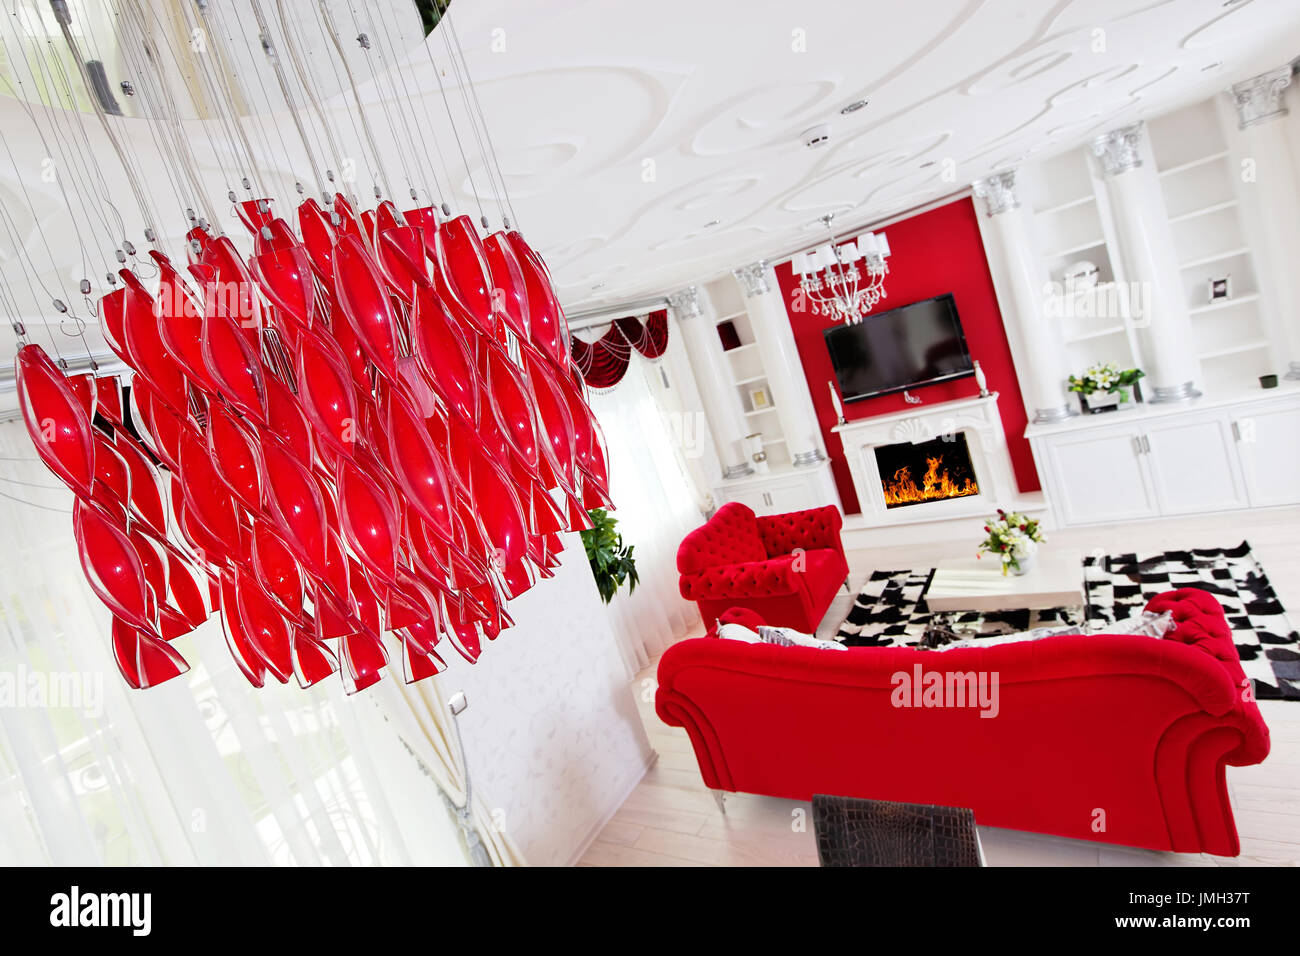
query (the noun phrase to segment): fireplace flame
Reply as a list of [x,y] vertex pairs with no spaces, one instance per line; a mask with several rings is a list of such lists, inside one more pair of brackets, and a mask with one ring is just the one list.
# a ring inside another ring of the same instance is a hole
[[943,457],[927,457],[927,470],[919,487],[912,477],[910,468],[906,466],[900,468],[894,473],[892,481],[886,480],[882,481],[886,505],[890,507],[979,494],[979,487],[969,476],[960,484],[952,480],[946,468],[941,471]]

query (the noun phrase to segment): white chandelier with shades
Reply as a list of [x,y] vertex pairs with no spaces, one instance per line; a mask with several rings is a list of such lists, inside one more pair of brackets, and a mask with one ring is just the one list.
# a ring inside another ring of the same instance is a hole
[[833,214],[820,217],[830,234],[830,242],[806,252],[797,253],[792,259],[793,274],[798,278],[802,292],[810,302],[814,314],[832,317],[847,324],[859,323],[886,294],[883,283],[889,271],[886,260],[891,251],[885,233],[867,233],[842,244],[837,240],[832,224]]

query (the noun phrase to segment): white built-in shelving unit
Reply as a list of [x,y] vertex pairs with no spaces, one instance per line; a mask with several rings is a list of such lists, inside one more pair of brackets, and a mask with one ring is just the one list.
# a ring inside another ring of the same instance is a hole
[[[730,276],[724,276],[706,285],[706,289],[714,305],[718,326],[730,321],[735,328],[741,344],[725,352],[726,362],[750,432],[760,434],[771,467],[790,464],[790,456],[763,363],[739,284]],[[755,408],[750,393],[760,387],[767,393],[769,404],[764,408]]]
[[[1273,369],[1261,314],[1262,300],[1251,242],[1243,226],[1239,195],[1240,181],[1225,131],[1237,122],[1233,110],[1216,99],[1205,100],[1153,119],[1148,125],[1148,136],[1158,172],[1194,330],[1196,356],[1200,360],[1205,390],[1209,392],[1234,391]],[[1210,299],[1209,282],[1230,277],[1231,293],[1228,298]]]

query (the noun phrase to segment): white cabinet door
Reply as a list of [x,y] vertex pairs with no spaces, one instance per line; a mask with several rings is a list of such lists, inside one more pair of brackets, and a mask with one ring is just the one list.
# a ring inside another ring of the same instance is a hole
[[1157,514],[1156,500],[1150,489],[1137,428],[1090,430],[1083,434],[1054,436],[1046,443],[1057,485],[1058,507],[1065,522],[1071,524],[1097,523],[1146,517]]
[[1234,445],[1230,420],[1226,414],[1215,414],[1210,417],[1177,416],[1161,421],[1153,421],[1143,425],[1143,442],[1160,513],[1167,515],[1210,512],[1246,508],[1248,503]]
[[1243,410],[1232,423],[1250,505],[1256,507],[1300,503],[1300,409],[1293,406]]
[[755,486],[744,488],[728,489],[725,495],[725,501],[733,501],[745,505],[759,515],[775,513],[768,500],[769,496],[766,489]]

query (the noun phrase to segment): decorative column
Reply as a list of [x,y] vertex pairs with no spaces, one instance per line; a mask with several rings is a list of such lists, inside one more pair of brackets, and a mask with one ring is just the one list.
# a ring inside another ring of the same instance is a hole
[[732,270],[746,297],[746,308],[766,377],[794,466],[808,466],[826,460],[820,441],[820,429],[804,375],[797,358],[798,354],[789,320],[772,268],[766,259]]
[[1019,342],[1021,355],[1016,365],[1016,374],[1032,420],[1037,423],[1060,421],[1074,414],[1067,400],[1065,351],[1058,322],[1044,308],[1052,291],[1050,277],[1036,250],[1029,213],[1021,208],[1016,192],[1015,170],[1009,170],[973,183],[975,195],[983,200],[990,230],[995,234],[1003,255],[1011,309],[1002,312],[1013,341]]
[[1093,153],[1101,161],[1107,180],[1113,215],[1119,234],[1120,250],[1129,282],[1140,282],[1144,308],[1139,329],[1144,359],[1153,389],[1149,400],[1154,403],[1186,401],[1200,396],[1194,385],[1200,371],[1193,349],[1193,329],[1157,171],[1142,159],[1142,122],[1099,135],[1092,142]]
[[1258,266],[1257,277],[1263,292],[1261,313],[1279,365],[1287,369],[1286,378],[1300,380],[1300,255],[1300,183],[1297,179],[1297,164],[1280,119],[1288,114],[1283,96],[1292,79],[1292,69],[1289,64],[1234,85],[1229,92],[1237,112],[1241,159],[1249,165],[1250,178],[1244,177],[1238,189],[1251,221],[1258,229],[1260,242],[1251,244]]
[[679,323],[721,465],[724,478],[741,477],[754,473],[744,454],[743,440],[746,433],[742,409],[731,378],[716,327],[716,314],[707,294],[694,285],[668,295],[668,301]]

